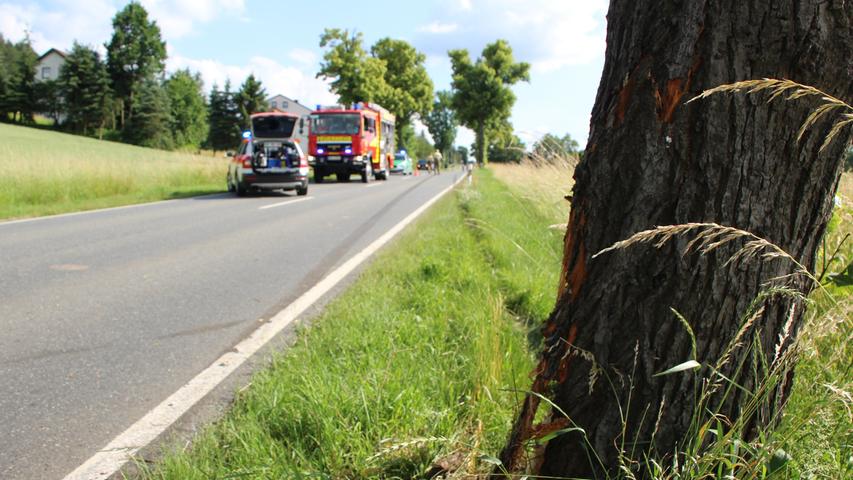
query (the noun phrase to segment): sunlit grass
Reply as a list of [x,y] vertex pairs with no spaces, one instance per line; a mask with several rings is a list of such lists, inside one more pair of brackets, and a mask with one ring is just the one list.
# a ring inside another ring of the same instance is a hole
[[0,203],[0,218],[10,218],[36,216],[99,208],[223,191],[227,164],[223,156],[219,158],[161,151],[37,129],[0,124]]
[[[230,414],[198,436],[189,451],[171,453],[157,468],[146,471],[146,478],[194,479],[221,478],[423,478],[436,462],[459,472],[487,472],[493,465],[480,459],[483,454],[494,456],[504,443],[534,363],[527,337],[534,323],[541,322],[552,306],[561,234],[547,229],[549,221],[485,172],[479,172],[475,188],[461,188],[437,205],[376,259],[355,284],[298,334],[298,342],[253,379],[252,386],[240,394]],[[537,248],[521,249],[537,236]],[[514,270],[522,273],[518,281],[509,281]]]

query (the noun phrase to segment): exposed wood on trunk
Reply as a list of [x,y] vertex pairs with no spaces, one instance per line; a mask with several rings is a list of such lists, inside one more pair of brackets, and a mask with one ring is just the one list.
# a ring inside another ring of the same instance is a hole
[[[777,244],[810,270],[828,221],[850,130],[822,153],[818,151],[832,119],[823,119],[797,143],[796,130],[816,104],[814,99],[766,102],[766,97],[717,96],[687,105],[683,103],[707,88],[740,80],[769,77],[786,78],[815,86],[839,98],[853,99],[853,1],[764,0],[665,2],[646,0],[612,0],[609,12],[605,65],[593,112],[587,152],[576,171],[558,302],[543,331],[547,337],[532,390],[553,400],[587,434],[566,433],[549,441],[542,459],[540,475],[593,478],[617,471],[620,445],[635,446],[635,461],[646,450],[661,458],[676,452],[687,434],[696,404],[694,393],[710,370],[657,377],[653,375],[691,358],[691,338],[670,309],[680,311],[695,332],[698,361],[708,366],[722,356],[767,280],[793,272],[792,263],[783,260],[724,263],[743,244],[736,242],[707,255],[680,255],[690,238],[679,238],[658,249],[640,244],[591,259],[593,254],[644,229],[693,222],[711,222],[743,229]],[[748,390],[762,381],[748,368],[737,372],[738,362],[773,362],[780,333],[788,331],[782,350],[791,344],[805,309],[795,299],[773,296],[760,303],[763,308],[724,370]],[[500,459],[512,470],[524,468],[525,446],[540,428],[532,424],[541,400],[529,395]],[[790,382],[782,382],[750,420],[747,435],[773,422],[789,391]],[[744,412],[745,395],[738,389],[718,407],[731,419]],[[812,286],[800,276],[790,284],[806,293]],[[563,418],[551,411],[546,425]],[[759,351],[748,352],[753,341]]]

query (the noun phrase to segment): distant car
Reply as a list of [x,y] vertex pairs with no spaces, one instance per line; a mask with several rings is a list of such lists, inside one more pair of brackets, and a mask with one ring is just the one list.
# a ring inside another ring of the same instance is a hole
[[293,130],[298,118],[294,115],[278,112],[253,114],[251,118],[252,124],[251,131],[244,133],[244,138],[238,151],[230,154],[231,158],[226,179],[228,190],[242,196],[251,191],[295,190],[298,196],[307,195],[309,166],[305,155],[296,141],[292,138]]
[[410,175],[413,173],[412,166],[412,161],[408,154],[404,153],[397,153],[394,158],[393,168],[391,169],[391,173],[400,173],[404,175]]
[[418,160],[417,169],[420,170],[427,170],[429,169],[428,162],[426,159],[420,159]]

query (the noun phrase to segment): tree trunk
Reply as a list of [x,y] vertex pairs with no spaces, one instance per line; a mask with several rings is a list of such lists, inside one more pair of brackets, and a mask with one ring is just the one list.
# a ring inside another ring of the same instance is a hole
[[485,121],[480,120],[476,133],[477,152],[477,156],[478,164],[482,166],[486,165],[488,158],[488,151],[487,153],[488,143],[486,137],[485,125]]
[[[747,79],[784,78],[811,85],[844,100],[853,97],[853,4],[849,1],[763,0],[660,2],[649,0],[612,0],[608,16],[606,61],[591,119],[591,132],[583,161],[577,166],[557,304],[543,330],[546,340],[531,390],[553,401],[569,418],[553,409],[540,425],[532,425],[541,397],[528,395],[501,457],[505,468],[561,477],[599,478],[616,473],[621,462],[645,476],[643,453],[661,459],[683,450],[698,417],[694,415],[704,379],[718,379],[708,367],[717,363],[743,327],[730,358],[720,370],[748,391],[764,381],[763,365],[778,366],[796,336],[803,314],[803,302],[789,295],[770,295],[751,306],[770,280],[794,272],[792,261],[751,256],[726,263],[747,241],[740,238],[705,254],[685,250],[700,229],[694,229],[664,242],[660,248],[640,243],[592,257],[596,253],[643,230],[692,222],[711,222],[745,230],[773,242],[810,270],[829,218],[850,131],[848,127],[822,154],[818,151],[835,118],[823,118],[797,142],[797,129],[820,101],[817,97],[767,102],[767,95],[720,94],[685,105],[686,101],[708,88]],[[704,405],[733,421],[742,420],[742,435],[748,437],[777,420],[792,383],[787,374],[769,390],[758,409],[749,409],[745,392],[725,385]],[[663,376],[652,376],[692,358],[691,335],[670,309],[684,316],[693,332],[700,369]],[[583,429],[553,437],[528,466],[524,446],[548,433],[574,425]],[[778,280],[807,294],[813,284],[801,275]]]

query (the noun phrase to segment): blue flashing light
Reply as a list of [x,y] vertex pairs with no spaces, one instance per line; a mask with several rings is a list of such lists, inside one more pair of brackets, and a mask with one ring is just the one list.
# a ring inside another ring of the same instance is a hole
[[247,130],[243,132],[242,133],[242,138],[247,139],[251,138],[252,136],[252,135],[251,131]]
[[345,154],[352,154],[352,148],[348,147],[346,147],[344,151]]
[[325,150],[322,148],[317,148],[317,154],[321,154],[321,155],[325,153]]
[[406,150],[404,149],[402,149],[398,152],[401,154],[406,154]]

